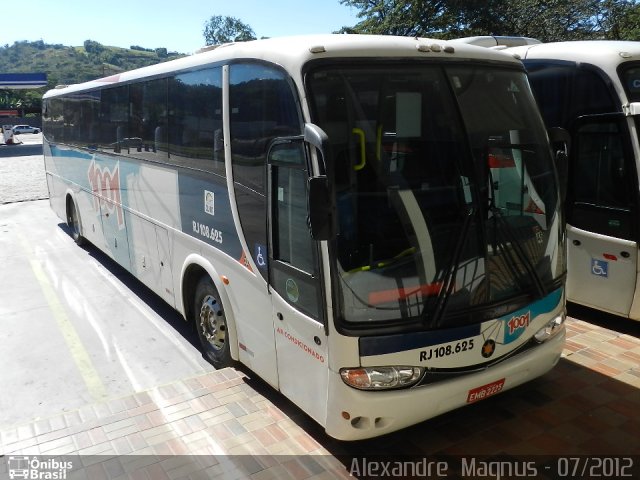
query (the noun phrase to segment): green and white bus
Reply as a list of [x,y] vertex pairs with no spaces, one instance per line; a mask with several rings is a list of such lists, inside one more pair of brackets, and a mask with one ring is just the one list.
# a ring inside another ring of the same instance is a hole
[[328,35],[264,40],[225,45],[181,59],[47,92],[44,98],[44,152],[51,205],[79,242],[86,240],[112,257],[197,326],[204,355],[218,368],[241,362],[294,402],[336,438],[354,440],[388,433],[496,394],[544,374],[559,361],[565,339],[565,255],[558,183],[548,139],[521,63],[511,56],[483,48],[425,39],[375,36]]

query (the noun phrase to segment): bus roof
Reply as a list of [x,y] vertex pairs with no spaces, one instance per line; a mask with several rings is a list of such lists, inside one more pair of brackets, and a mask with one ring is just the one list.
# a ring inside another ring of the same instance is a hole
[[508,51],[519,55],[523,60],[534,59],[551,59],[596,64],[606,70],[615,70],[618,65],[627,61],[640,60],[640,42],[628,41],[586,40],[588,41],[576,41],[556,42],[522,46],[509,48]]
[[308,61],[319,58],[351,58],[355,57],[388,58],[459,58],[481,60],[491,60],[515,64],[520,64],[512,55],[476,46],[436,39],[373,35],[354,35],[328,34],[316,35],[284,37],[226,44],[182,58],[105,77],[80,84],[59,87],[46,93],[44,98],[107,86],[111,84],[160,75],[175,71],[189,69],[208,64],[233,59],[256,59],[269,61],[287,68],[290,72],[299,71],[301,66]]

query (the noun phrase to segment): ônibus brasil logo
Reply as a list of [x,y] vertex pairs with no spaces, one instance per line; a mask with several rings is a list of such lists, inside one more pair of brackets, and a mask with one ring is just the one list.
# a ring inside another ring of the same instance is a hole
[[67,480],[67,474],[73,467],[73,462],[52,458],[44,460],[37,457],[23,456],[9,456],[7,463],[8,471],[10,480],[18,479],[47,480]]
[[[123,229],[125,225],[123,211],[121,205],[120,174],[118,162],[111,171],[106,167],[102,167],[96,163],[94,158],[91,162],[88,172],[88,178],[94,197],[94,210],[99,213],[101,206],[109,214],[116,213],[118,228]],[[101,198],[105,200],[101,202]]]

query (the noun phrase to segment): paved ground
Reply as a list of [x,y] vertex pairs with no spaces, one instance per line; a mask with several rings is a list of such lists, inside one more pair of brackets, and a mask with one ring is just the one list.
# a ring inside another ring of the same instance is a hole
[[0,142],[0,204],[48,198],[47,186],[45,178],[42,151],[42,134],[22,134],[17,136],[23,143],[19,145],[6,145]]
[[81,249],[72,240],[66,227],[50,208],[47,200],[0,204],[0,264],[4,273],[0,277],[0,390],[10,394],[0,396],[0,426],[23,423],[31,419],[48,417],[56,413],[77,409],[91,402],[107,400],[214,370],[199,354],[197,336],[178,314],[102,253],[93,248]]
[[[312,421],[279,395],[241,370],[227,369],[189,378],[103,403],[88,404],[78,410],[5,429],[0,433],[0,450],[7,455],[84,455],[70,458],[80,464],[87,478],[245,478],[257,479],[349,478],[347,469],[352,468],[354,459],[412,455],[446,462],[452,479],[462,457],[483,459],[504,456],[511,461],[533,461],[541,471],[546,465],[556,469],[564,465],[560,461],[585,462],[593,456],[604,456],[619,466],[633,465],[635,478],[638,474],[640,385],[640,343],[638,330],[611,318],[616,330],[573,318],[568,321],[569,339],[564,357],[551,373],[525,386],[388,436],[362,442],[348,443],[331,440]],[[633,471],[617,468],[609,478],[625,478],[623,474]],[[527,478],[544,478],[543,471]],[[577,313],[592,320],[590,312]],[[591,476],[575,474],[571,478],[587,478]],[[481,475],[475,478],[497,478]]]
[[[191,478],[249,478],[259,480],[274,478],[351,478],[348,471],[356,466],[355,476],[365,478],[362,459],[406,458],[445,462],[447,476],[454,479],[460,472],[460,457],[483,459],[506,455],[510,465],[520,465],[519,460],[534,462],[526,477],[549,478],[561,473],[573,478],[600,476],[627,478],[624,473],[640,474],[640,324],[571,305],[567,323],[568,338],[563,357],[552,372],[531,383],[385,437],[359,442],[345,443],[328,438],[318,426],[284,398],[242,368],[198,373],[166,383],[158,382],[103,401],[88,398],[63,412],[15,422],[0,422],[0,467],[0,479],[9,478],[10,461],[22,456],[83,455],[67,457],[74,467],[69,478]],[[9,403],[13,396],[6,388],[7,364],[0,365],[0,397]],[[118,288],[136,295],[142,287],[120,276],[113,276]],[[3,208],[15,208],[12,204],[0,208],[0,237],[15,230],[15,224],[2,219]],[[52,213],[40,215],[35,221],[56,226],[59,221]],[[474,478],[498,478],[489,471],[475,472]],[[12,326],[0,315],[1,330],[10,333]],[[28,202],[22,205],[27,218],[31,206],[47,202]],[[0,288],[0,310],[10,300]],[[45,248],[39,259],[46,266],[48,253]],[[2,277],[12,277],[5,261]],[[36,347],[25,341],[25,351]],[[67,388],[63,377],[58,388]],[[631,463],[633,470],[623,468]]]

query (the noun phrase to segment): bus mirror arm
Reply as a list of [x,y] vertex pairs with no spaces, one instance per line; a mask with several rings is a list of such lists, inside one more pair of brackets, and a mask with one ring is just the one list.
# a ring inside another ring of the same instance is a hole
[[316,170],[319,174],[310,176],[308,183],[308,222],[312,238],[316,240],[331,240],[337,232],[337,223],[335,202],[330,180],[330,158],[331,148],[327,134],[315,124],[307,123],[304,130],[304,140],[318,151],[318,163]]
[[568,172],[569,154],[571,146],[571,137],[568,131],[563,128],[557,127],[553,127],[548,130],[549,139],[554,153],[554,159],[558,175],[561,198],[563,202],[566,198],[567,185],[568,181]]
[[304,141],[315,147],[320,152],[320,156],[322,159],[323,174],[327,172],[327,155],[330,150],[330,146],[328,136],[321,128],[316,125],[311,123],[306,123],[304,131]]

